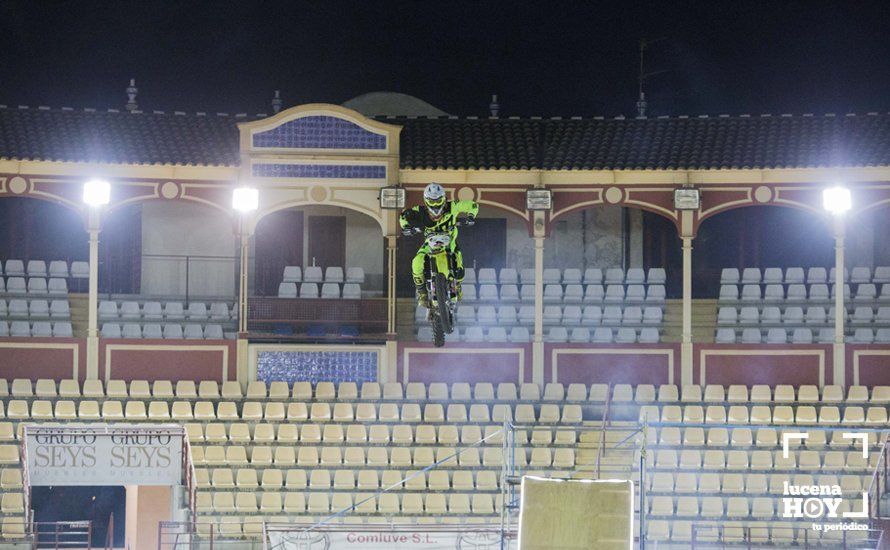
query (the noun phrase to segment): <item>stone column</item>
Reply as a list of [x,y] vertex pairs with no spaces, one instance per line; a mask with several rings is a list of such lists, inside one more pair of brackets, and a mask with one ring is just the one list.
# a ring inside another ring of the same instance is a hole
[[845,235],[846,231],[844,218],[837,214],[834,218],[835,252],[835,335],[833,349],[833,364],[834,384],[841,385],[846,385],[845,374],[845,361],[846,357],[845,346],[845,318],[846,314],[844,290],[845,280],[844,273],[845,257]]
[[693,219],[691,211],[683,211],[681,214],[680,235],[682,242],[682,326],[680,351],[681,355],[681,377],[680,384],[685,385],[693,384],[693,356],[692,313],[692,263]]
[[99,347],[98,316],[98,250],[100,226],[100,216],[98,210],[90,208],[88,215],[87,229],[89,236],[89,269],[88,292],[88,323],[86,347],[86,379],[99,379]]
[[249,241],[251,233],[251,213],[240,213],[238,220],[238,236],[240,244],[239,273],[238,302],[238,333],[236,345],[236,359],[238,380],[245,389],[250,380],[249,369],[248,315],[249,271]]
[[544,351],[543,334],[544,284],[543,280],[544,264],[544,241],[545,237],[544,212],[534,212],[534,238],[535,253],[534,257],[535,263],[535,277],[534,281],[535,289],[534,299],[535,317],[532,353],[532,367],[533,381],[541,385],[544,383]]

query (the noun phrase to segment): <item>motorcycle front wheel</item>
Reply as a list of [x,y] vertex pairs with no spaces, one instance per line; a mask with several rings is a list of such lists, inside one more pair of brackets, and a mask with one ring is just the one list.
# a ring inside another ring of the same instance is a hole
[[445,276],[440,273],[436,273],[436,291],[437,313],[444,332],[449,334],[453,332],[453,326],[450,308],[450,298],[449,285]]

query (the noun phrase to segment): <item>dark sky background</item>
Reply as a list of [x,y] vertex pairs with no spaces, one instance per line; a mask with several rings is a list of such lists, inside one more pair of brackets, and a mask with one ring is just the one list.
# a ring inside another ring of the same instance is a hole
[[125,2],[0,0],[0,104],[123,108],[128,78],[136,77],[141,109],[268,113],[273,90],[281,88],[285,106],[309,102],[341,102],[366,92],[388,90],[413,94],[455,115],[486,115],[491,92],[499,94],[503,116],[634,115],[639,39],[656,40],[647,56],[648,71],[667,71],[651,77],[647,84],[651,115],[890,111],[890,7],[887,2],[752,1],[616,2],[302,1],[155,1]]

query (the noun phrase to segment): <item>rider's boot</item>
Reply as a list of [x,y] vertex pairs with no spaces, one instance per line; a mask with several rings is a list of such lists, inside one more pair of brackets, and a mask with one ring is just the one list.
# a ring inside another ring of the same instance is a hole
[[429,308],[429,295],[423,280],[417,281],[419,280],[415,279],[415,285],[416,297],[418,305]]
[[461,257],[458,255],[456,258],[458,262],[455,271],[455,275],[454,288],[456,297],[458,301],[462,300],[462,282],[465,275],[465,271],[462,264]]

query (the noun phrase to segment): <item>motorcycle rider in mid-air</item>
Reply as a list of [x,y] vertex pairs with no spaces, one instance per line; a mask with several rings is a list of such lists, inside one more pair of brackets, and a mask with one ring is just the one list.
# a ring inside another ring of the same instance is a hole
[[[419,233],[426,235],[433,232],[447,232],[451,235],[450,252],[454,260],[456,288],[458,300],[462,297],[461,283],[465,273],[461,251],[457,243],[458,230],[457,223],[459,214],[466,214],[466,225],[473,225],[479,208],[477,202],[470,200],[447,200],[445,190],[438,183],[430,183],[424,190],[423,198],[424,204],[409,208],[402,212],[399,219],[403,234],[407,236]],[[425,259],[430,250],[425,241],[412,261],[412,274],[415,285],[418,304],[429,307],[428,291],[425,285]]]

